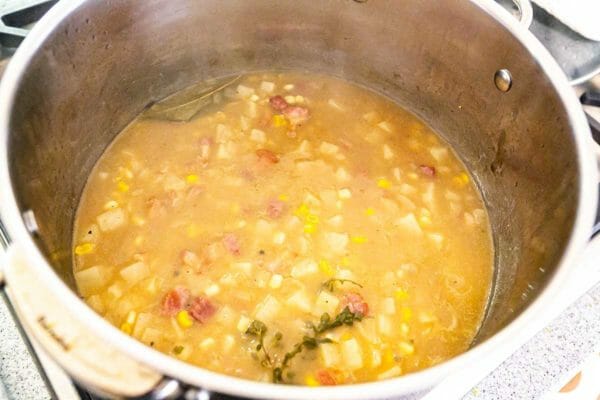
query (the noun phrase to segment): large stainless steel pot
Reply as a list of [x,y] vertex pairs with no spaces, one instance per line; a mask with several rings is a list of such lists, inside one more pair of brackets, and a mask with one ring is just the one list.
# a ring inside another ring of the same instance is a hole
[[[565,289],[563,283],[577,272],[576,259],[586,247],[597,207],[596,167],[586,121],[577,100],[558,66],[531,34],[491,1],[383,0],[372,1],[330,0],[168,0],[74,0],[60,2],[31,32],[9,65],[0,88],[0,167],[1,217],[12,240],[2,266],[10,295],[27,329],[73,377],[89,386],[119,396],[135,396],[152,389],[165,375],[205,390],[253,398],[284,399],[354,399],[383,398],[427,388],[452,371],[477,364],[497,348],[511,347],[522,332],[531,331]],[[494,232],[496,275],[488,311],[475,345],[467,353],[426,370],[383,382],[331,388],[305,388],[244,381],[193,367],[146,347],[118,331],[87,307],[75,294],[71,269],[71,235],[75,209],[88,173],[106,146],[147,104],[195,82],[239,72],[272,69],[304,69],[338,75],[388,95],[420,116],[450,142],[477,179],[488,207]],[[500,92],[494,82],[495,72],[504,68],[512,75],[512,89]],[[177,386],[162,385],[163,394]]]

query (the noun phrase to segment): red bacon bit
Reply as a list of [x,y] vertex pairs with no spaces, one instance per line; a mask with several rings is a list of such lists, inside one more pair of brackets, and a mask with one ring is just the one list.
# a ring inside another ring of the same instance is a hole
[[167,293],[163,301],[162,308],[163,314],[170,316],[176,315],[180,310],[184,309],[189,298],[190,294],[189,290],[183,287],[176,287]]
[[323,369],[316,372],[315,376],[318,382],[322,385],[329,386],[333,386],[337,384],[336,380],[333,374],[333,373],[326,369]]
[[273,109],[280,112],[284,111],[289,105],[285,99],[281,96],[277,95],[270,98],[269,101],[270,104]]
[[188,310],[191,316],[197,321],[201,323],[205,323],[211,316],[215,314],[216,308],[209,300],[203,297],[194,297],[188,307]]
[[369,307],[360,294],[353,293],[346,294],[344,299],[347,306],[352,313],[362,315],[363,317],[368,315]]
[[282,201],[273,199],[268,202],[267,207],[267,213],[270,218],[276,219],[280,217],[283,212],[285,207],[285,203]]
[[420,165],[419,168],[421,172],[425,175],[429,177],[433,177],[437,174],[436,173],[435,167],[426,165]]
[[264,161],[271,164],[275,164],[279,162],[279,157],[273,152],[269,150],[265,149],[259,149],[255,152],[258,157],[259,157],[260,161]]
[[224,236],[223,240],[223,244],[227,250],[228,251],[232,254],[235,255],[239,255],[241,247],[239,241],[238,237],[234,234],[233,233],[229,233]]
[[298,106],[289,106],[283,110],[283,114],[290,120],[291,124],[295,125],[303,123],[307,121],[309,117],[309,112],[307,108]]

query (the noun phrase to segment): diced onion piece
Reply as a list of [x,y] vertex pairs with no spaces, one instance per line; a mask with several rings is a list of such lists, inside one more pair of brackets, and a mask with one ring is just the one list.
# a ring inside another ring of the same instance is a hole
[[259,304],[257,306],[255,310],[255,317],[259,320],[265,322],[271,321],[277,317],[282,308],[281,304],[279,302],[276,298],[271,295],[267,295],[263,301]]
[[444,241],[444,237],[442,234],[436,233],[429,233],[427,236],[429,240],[433,243],[438,250],[441,250],[443,246]]
[[414,186],[404,183],[399,186],[399,191],[401,194],[409,196],[414,194],[417,193],[417,189]]
[[292,277],[298,279],[314,274],[318,272],[318,265],[315,261],[311,260],[302,260],[295,264],[292,268],[290,273]]
[[226,305],[220,308],[215,316],[215,320],[219,322],[219,324],[223,325],[228,327],[233,325],[235,321],[236,313],[232,308]]
[[111,231],[115,230],[122,226],[125,222],[125,212],[120,208],[115,208],[117,209],[112,209],[101,214],[97,217],[97,222],[100,230],[104,232]]
[[344,107],[335,100],[333,99],[329,99],[328,101],[328,105],[329,105],[333,108],[339,111],[343,111],[342,112],[346,110],[345,107]]
[[140,338],[144,332],[148,329],[152,322],[154,318],[152,314],[148,313],[140,313],[137,318],[134,329],[132,335],[135,337]]
[[405,342],[401,342],[398,344],[398,348],[402,354],[403,355],[410,355],[414,353],[414,345],[410,344],[412,343]]
[[347,251],[347,247],[349,240],[348,234],[344,233],[328,232],[323,235],[324,243],[328,248],[331,252],[337,255],[344,255]]
[[211,284],[213,285],[209,285],[204,291],[204,292],[208,297],[212,297],[215,296],[220,293],[220,288],[218,284]]
[[337,215],[328,219],[327,222],[331,225],[335,227],[339,227],[342,225],[343,221],[343,217],[341,215]]
[[377,377],[378,380],[383,380],[392,378],[401,375],[402,371],[400,367],[401,366],[396,365],[385,371],[379,374]]
[[359,369],[363,367],[362,350],[357,340],[355,339],[351,339],[341,343],[342,355],[344,362],[344,366],[350,370],[355,370]]
[[251,101],[247,101],[246,104],[246,109],[245,113],[248,117],[253,118],[255,118],[257,115],[257,105],[255,102]]
[[150,271],[148,267],[145,263],[141,262],[136,262],[120,270],[120,275],[129,285],[133,285],[146,278],[150,275]]
[[391,133],[393,129],[392,125],[388,122],[387,121],[383,121],[377,124],[377,126],[381,129],[389,133]]
[[401,172],[400,168],[396,167],[394,169],[393,167],[392,173],[394,177],[397,181],[400,181],[401,179]]
[[[162,338],[163,334],[160,330],[152,328],[148,328],[144,330],[143,331],[140,336],[136,336],[144,343],[148,345],[159,342]],[[136,326],[137,328],[137,323]]]
[[276,232],[273,238],[273,243],[279,245],[283,244],[284,243],[286,238],[286,234],[283,232]]
[[397,219],[396,219],[394,223],[395,226],[402,229],[407,233],[415,236],[419,236],[423,233],[420,226],[415,218],[414,214],[410,213],[405,216]]
[[277,289],[281,287],[283,280],[283,276],[279,274],[275,274],[273,275],[272,275],[270,280],[269,283],[269,287],[273,289]]
[[232,132],[230,128],[223,124],[217,124],[216,129],[215,141],[220,144],[225,143],[231,139],[232,137]]
[[396,313],[395,300],[392,298],[385,298],[382,303],[382,309],[383,313],[390,315],[392,315]]
[[295,87],[295,85],[293,84],[287,84],[283,86],[283,89],[286,91],[292,91]]
[[324,290],[322,290],[319,294],[315,303],[314,314],[318,316],[322,315],[323,313],[327,313],[330,315],[334,315],[340,302],[338,298],[332,294]]
[[387,336],[392,336],[393,334],[393,324],[391,318],[387,316],[383,315],[378,315],[377,320],[378,330],[380,334]]
[[341,199],[350,199],[352,196],[351,190],[347,188],[343,188],[338,191],[338,197]]
[[121,282],[117,282],[108,287],[107,292],[113,299],[117,299],[121,298],[123,294],[123,290]]
[[370,367],[372,368],[376,368],[380,366],[382,362],[382,360],[381,351],[377,349],[372,349],[371,354],[371,360]]
[[313,308],[309,297],[305,291],[301,290],[295,293],[290,297],[286,300],[286,305],[296,308],[304,312],[310,312]]
[[252,321],[251,319],[243,315],[242,315],[238,321],[238,322],[236,327],[239,332],[244,333],[246,332],[248,328]]
[[319,148],[320,152],[324,154],[331,155],[335,154],[339,151],[339,147],[338,146],[328,142],[324,141],[323,141],[320,146]]
[[260,90],[266,93],[271,93],[274,91],[275,87],[275,83],[267,81],[262,81],[260,86]]
[[431,147],[429,151],[432,156],[436,161],[440,162],[444,160],[448,155],[448,149],[443,147]]
[[215,339],[214,339],[210,337],[209,338],[205,338],[205,339],[201,341],[199,345],[202,350],[206,350],[212,348],[216,343]]
[[229,353],[233,348],[235,344],[235,338],[231,335],[226,335],[223,341],[223,352],[225,353]]
[[286,95],[284,98],[287,103],[290,104],[294,104],[296,103],[296,99],[295,96],[291,95]]
[[264,131],[257,129],[252,129],[250,135],[250,139],[256,142],[260,143],[264,143],[266,140],[266,135]]
[[348,182],[351,178],[349,174],[345,168],[341,167],[340,167],[336,170],[335,174],[336,178],[339,182]]
[[74,274],[77,283],[77,287],[81,295],[85,297],[97,292],[106,284],[106,275],[103,266],[94,266],[83,270],[79,271]]
[[335,343],[323,343],[319,346],[320,348],[320,353],[324,367],[328,368],[335,367],[339,366],[340,362],[340,354],[339,345]]
[[389,160],[393,158],[394,156],[394,154],[390,147],[386,144],[384,144],[383,147],[383,157],[385,160]]
[[[354,274],[351,270],[345,269],[341,269],[337,272],[336,277],[338,279],[351,280],[355,280],[356,278]],[[346,282],[341,286],[343,287],[348,284],[349,286],[352,283]]]

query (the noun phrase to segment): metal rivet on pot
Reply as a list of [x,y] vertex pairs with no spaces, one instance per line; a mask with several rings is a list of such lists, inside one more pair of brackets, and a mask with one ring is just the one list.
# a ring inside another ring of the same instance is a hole
[[204,389],[190,389],[186,392],[185,399],[186,400],[210,400],[211,398],[211,393],[208,391]]
[[499,69],[494,76],[494,82],[498,90],[503,92],[507,92],[511,89],[512,85],[512,75],[508,69]]
[[22,213],[22,215],[25,226],[29,232],[33,234],[37,234],[39,230],[39,228],[34,214],[32,210],[28,210]]

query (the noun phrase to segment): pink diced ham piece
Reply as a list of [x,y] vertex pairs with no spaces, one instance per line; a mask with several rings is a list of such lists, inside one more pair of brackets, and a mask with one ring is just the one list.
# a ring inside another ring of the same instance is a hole
[[227,251],[234,255],[238,255],[240,254],[241,246],[238,238],[235,234],[231,233],[225,235],[222,241],[224,246],[225,247]]
[[353,293],[346,294],[344,299],[347,306],[352,313],[358,314],[363,316],[367,316],[369,311],[369,307],[360,294]]
[[162,308],[163,314],[170,316],[176,315],[180,311],[186,308],[187,303],[190,296],[189,290],[183,287],[176,287],[167,293],[163,301]]
[[197,321],[203,323],[207,321],[212,315],[214,315],[217,309],[209,300],[203,297],[199,296],[193,298],[188,307],[188,311],[192,317]]
[[285,206],[284,202],[279,200],[273,199],[268,202],[267,207],[267,214],[270,218],[275,219],[279,218],[282,214],[284,210]]

